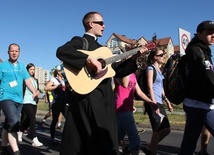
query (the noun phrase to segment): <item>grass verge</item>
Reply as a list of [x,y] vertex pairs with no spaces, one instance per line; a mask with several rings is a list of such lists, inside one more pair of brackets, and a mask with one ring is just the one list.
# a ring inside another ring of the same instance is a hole
[[[168,114],[168,119],[169,117],[170,124],[172,128],[181,129],[183,129],[185,124],[185,115],[176,114],[170,113],[172,114]],[[135,120],[137,124],[148,127],[150,127],[150,123],[149,120],[147,113],[145,116],[143,112],[135,112],[134,115]],[[38,110],[41,110],[48,111],[48,104],[43,101],[45,100],[40,99],[39,103],[38,104]],[[142,108],[143,106],[143,105],[142,101],[135,101],[134,106],[137,108]],[[173,105],[174,109],[174,111],[182,111],[182,104],[178,105],[177,107],[177,105]]]

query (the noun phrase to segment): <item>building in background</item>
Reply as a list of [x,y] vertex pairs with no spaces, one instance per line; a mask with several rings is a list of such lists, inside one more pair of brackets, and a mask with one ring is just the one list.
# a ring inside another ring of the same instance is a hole
[[49,70],[45,70],[41,68],[43,67],[35,67],[35,78],[37,78],[39,83],[39,89],[42,91],[44,91],[44,87],[45,83],[49,80],[50,76],[49,74]]
[[[180,53],[179,46],[180,45],[174,45],[174,44],[171,37],[159,38],[158,39],[156,33],[152,38],[152,40],[148,40],[145,38],[143,36],[138,39],[131,39],[127,37],[125,36],[127,35],[121,35],[116,33],[112,33],[109,38],[106,42],[106,46],[112,51],[113,55],[117,55],[127,51],[120,51],[124,49],[125,49],[126,46],[133,45],[139,45],[139,44],[143,46],[151,42],[154,42],[161,47],[164,47],[165,49],[166,54],[164,57],[165,63],[169,57],[173,54],[176,53]],[[39,87],[41,91],[44,91],[44,86],[47,81],[51,78],[50,75],[54,70],[57,66],[54,68],[50,70],[52,71],[42,69],[42,67],[36,67],[35,70],[35,77],[38,79],[39,83]],[[147,58],[147,54],[146,56],[140,57],[138,58],[137,62],[139,66],[143,66],[143,61],[144,63]],[[0,58],[0,62],[2,61]]]

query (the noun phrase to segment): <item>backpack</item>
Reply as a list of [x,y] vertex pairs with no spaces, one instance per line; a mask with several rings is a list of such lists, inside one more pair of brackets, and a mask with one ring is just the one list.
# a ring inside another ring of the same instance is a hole
[[187,66],[186,59],[186,55],[174,54],[167,60],[167,62],[163,70],[163,74],[165,78],[164,81],[164,88],[165,94],[169,100],[172,103],[177,105],[182,103],[185,97],[186,93],[187,84],[189,71]]
[[[163,70],[163,74],[165,78],[164,81],[164,88],[165,94],[171,103],[178,105],[181,104],[186,96],[186,93],[188,85],[189,75],[189,71],[186,59],[186,55],[174,54],[168,59],[168,60]],[[198,47],[200,49],[201,59],[202,57],[202,62],[204,65],[205,57],[204,52],[202,51],[200,47]]]
[[[144,69],[140,70],[140,72],[137,76],[137,82],[141,90],[142,90],[147,96],[149,92],[148,92],[147,77],[146,70],[148,66],[151,66],[153,69],[153,82],[154,82],[156,78],[156,73],[157,75],[155,67],[153,65],[149,65]],[[141,100],[138,95],[135,95],[135,99],[137,100]]]

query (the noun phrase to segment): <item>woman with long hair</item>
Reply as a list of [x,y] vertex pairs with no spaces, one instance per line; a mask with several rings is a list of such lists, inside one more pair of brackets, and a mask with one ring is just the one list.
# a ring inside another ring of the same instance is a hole
[[[24,96],[22,113],[21,120],[21,130],[22,131],[18,132],[18,140],[21,141],[22,141],[22,133],[29,128],[30,128],[30,133],[32,140],[32,146],[38,147],[43,146],[43,143],[40,142],[37,137],[35,128],[36,122],[36,115],[37,109],[38,97],[33,99],[32,98],[32,93],[27,87],[23,86],[24,90]],[[31,81],[34,87],[37,92],[39,91],[38,86],[38,80],[34,77],[35,71],[35,65],[31,63],[29,63],[26,67],[27,71],[29,72]]]
[[[163,80],[164,78],[160,69],[161,66],[164,62],[164,56],[165,54],[163,50],[157,47],[155,49],[151,51],[148,57],[149,64],[147,67],[146,72],[148,91],[148,95],[153,102],[157,103],[159,109],[155,110],[154,111],[150,104],[145,103],[145,110],[149,116],[150,121],[153,131],[153,132],[150,143],[146,148],[143,148],[144,153],[147,155],[156,155],[157,153],[158,143],[167,136],[170,132],[170,126],[168,118],[165,110],[163,104],[163,99],[167,105],[170,112],[174,111],[171,105],[171,104],[165,95],[164,89],[163,86]],[[155,79],[153,78],[154,74],[156,71],[156,75]]]

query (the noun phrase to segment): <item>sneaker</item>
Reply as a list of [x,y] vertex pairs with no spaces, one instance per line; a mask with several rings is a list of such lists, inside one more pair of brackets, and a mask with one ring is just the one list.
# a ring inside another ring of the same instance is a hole
[[60,125],[56,127],[58,128],[56,129],[58,129],[62,130],[62,126]]
[[39,142],[38,138],[36,137],[34,138],[33,138],[32,142],[33,140],[32,146],[36,147],[40,147],[43,146],[43,143]]
[[140,130],[138,132],[139,135],[143,134],[146,130],[144,129]]
[[142,150],[145,154],[146,155],[151,155],[151,151],[149,150],[145,147],[143,147]]
[[24,130],[23,133],[26,137],[28,134],[27,130]]
[[17,133],[18,137],[18,141],[21,142],[22,142],[22,134],[24,134],[20,131],[18,132]]

